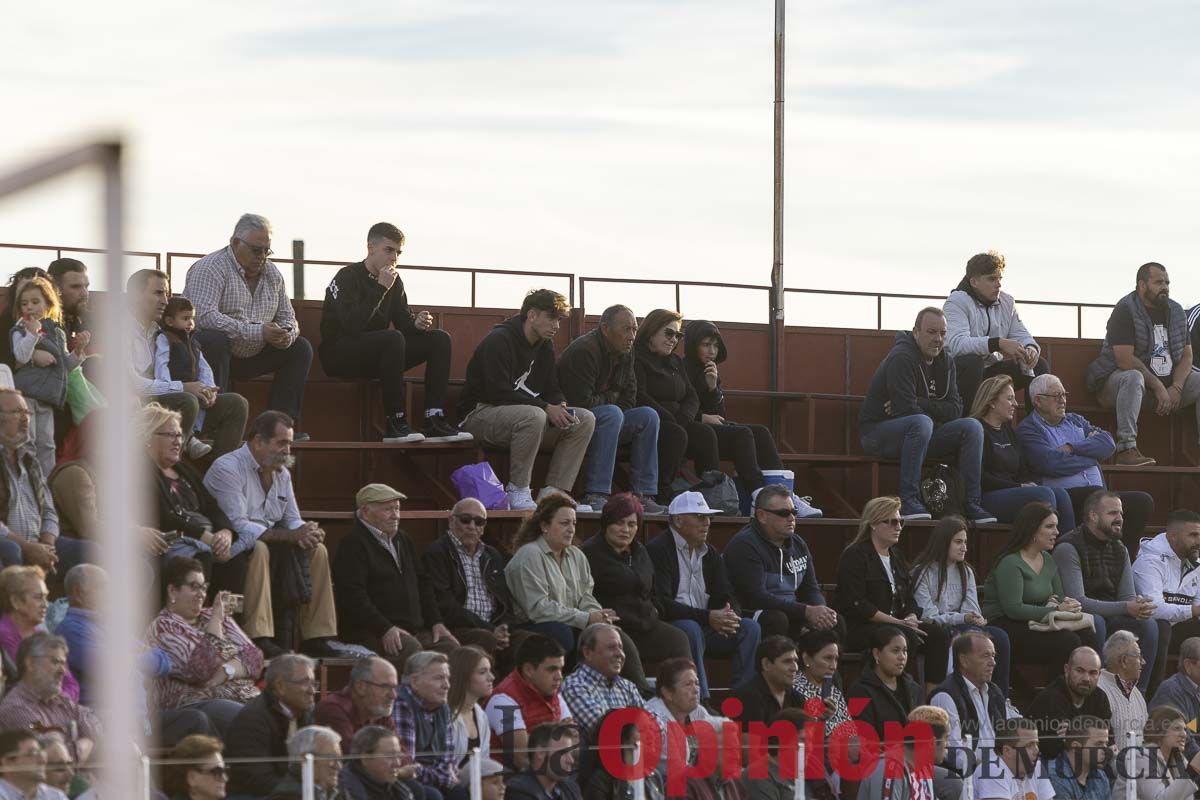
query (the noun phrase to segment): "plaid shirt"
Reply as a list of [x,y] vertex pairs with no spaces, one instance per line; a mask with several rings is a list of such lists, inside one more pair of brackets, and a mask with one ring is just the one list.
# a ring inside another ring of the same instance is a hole
[[605,713],[612,709],[623,707],[644,708],[643,699],[632,682],[618,675],[612,682],[588,664],[582,663],[562,682],[561,697],[566,702],[574,721],[582,726],[587,734],[594,740],[597,725]]
[[491,620],[494,610],[494,604],[482,577],[481,562],[483,551],[482,545],[478,545],[474,554],[469,554],[454,534],[450,531],[450,538],[459,556],[464,569],[464,576],[467,589],[465,608],[483,620],[487,621]]
[[[418,782],[446,790],[453,788],[457,783],[457,775],[453,749],[451,745],[453,721],[449,709],[445,704],[432,710],[427,709],[423,701],[416,696],[409,684],[404,684],[399,687],[392,714],[394,725],[402,750],[416,761],[417,769],[414,777]],[[419,731],[421,727],[432,728],[431,741],[420,741]]]
[[232,356],[243,358],[253,357],[265,347],[262,325],[271,322],[290,327],[289,347],[299,335],[298,325],[280,271],[270,260],[266,261],[258,284],[252,294],[243,271],[230,246],[199,259],[187,272],[183,294],[195,305],[197,326],[203,329],[220,331],[230,338]]
[[92,710],[71,700],[60,692],[44,700],[36,696],[24,682],[17,682],[0,703],[0,729],[11,730],[30,728],[42,729],[57,728],[65,733],[72,751],[80,738],[96,739],[101,732],[99,721]]
[[37,542],[41,533],[59,536],[59,519],[53,503],[52,496],[30,444],[20,446],[17,452],[16,467],[9,461],[7,453],[0,456],[3,460],[2,470],[7,484],[9,503],[7,517],[0,524],[0,536],[7,530],[7,535]]

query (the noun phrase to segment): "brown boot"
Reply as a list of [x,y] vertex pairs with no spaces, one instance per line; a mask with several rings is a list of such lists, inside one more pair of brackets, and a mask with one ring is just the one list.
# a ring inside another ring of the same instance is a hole
[[1116,454],[1115,463],[1122,466],[1150,466],[1156,463],[1155,459],[1146,456],[1141,453],[1136,446],[1122,451]]

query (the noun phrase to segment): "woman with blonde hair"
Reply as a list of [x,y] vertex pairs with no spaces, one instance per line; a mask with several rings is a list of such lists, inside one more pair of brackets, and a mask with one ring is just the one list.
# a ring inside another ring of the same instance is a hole
[[984,440],[981,476],[981,505],[1002,523],[1011,523],[1020,509],[1030,502],[1045,503],[1055,510],[1059,518],[1060,530],[1069,531],[1074,529],[1075,523],[1071,500],[1065,489],[1040,486],[1036,483],[1013,426],[1017,405],[1012,378],[1007,375],[997,375],[986,380],[980,385],[969,415],[979,420],[984,431]]
[[[49,605],[49,595],[45,580],[45,573],[39,566],[11,566],[0,570],[0,646],[13,663],[17,665],[17,651],[21,642],[32,634],[48,632],[44,624]],[[78,703],[80,697],[80,686],[74,674],[67,668],[62,687],[63,694]]]
[[[567,672],[573,665],[577,651],[576,642],[580,633],[592,623],[616,624],[620,619],[614,610],[601,607],[593,593],[594,582],[587,556],[574,543],[576,520],[576,502],[566,495],[554,493],[543,498],[522,524],[517,534],[518,549],[505,568],[505,579],[512,595],[520,623],[518,627],[548,636],[558,642],[567,655]],[[621,674],[645,690],[649,691],[636,646],[625,632],[619,630],[626,660]]]
[[700,421],[700,401],[689,377],[683,358],[675,352],[682,337],[683,320],[679,313],[665,309],[655,309],[644,318],[634,340],[635,370],[637,385],[637,405],[653,407],[660,419],[658,451],[659,463],[659,497],[664,503],[671,497],[670,486],[685,457],[691,458],[697,474],[721,468],[717,436],[712,427]]
[[948,644],[945,627],[934,620],[921,620],[922,610],[916,601],[911,573],[899,544],[903,523],[900,497],[885,496],[870,500],[864,507],[857,536],[845,550],[838,565],[836,607],[847,623],[846,647],[851,650],[864,651],[876,628],[893,625],[905,634],[913,664],[917,653],[925,653],[925,682],[934,686],[944,680],[948,658]]

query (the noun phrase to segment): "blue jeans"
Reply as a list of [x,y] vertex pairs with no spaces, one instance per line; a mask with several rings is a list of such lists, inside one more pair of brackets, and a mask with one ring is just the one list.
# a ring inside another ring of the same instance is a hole
[[979,421],[972,418],[960,418],[935,427],[932,419],[924,414],[916,414],[869,424],[860,430],[861,444],[866,454],[900,460],[899,496],[907,503],[919,503],[919,489],[921,468],[927,456],[937,459],[955,456],[958,468],[963,479],[967,503],[978,504],[980,497],[980,478],[983,442],[983,431]]
[[755,676],[755,653],[761,640],[761,629],[754,619],[742,618],[737,634],[732,637],[721,634],[707,624],[703,625],[693,620],[673,620],[670,624],[684,632],[688,638],[693,661],[696,665],[702,700],[711,697],[704,663],[706,652],[718,657],[732,656],[732,667],[734,675],[733,685],[738,686]]
[[1094,613],[1097,638],[1102,648],[1110,634],[1118,630],[1126,630],[1138,637],[1142,656],[1146,662],[1138,681],[1138,689],[1145,695],[1154,670],[1158,649],[1159,627],[1155,619],[1136,620],[1128,615],[1111,616],[1106,618]]
[[[64,576],[69,569],[81,563],[90,563],[95,564],[99,562],[99,548],[92,542],[59,535],[55,542],[55,546],[58,559],[55,572],[60,576]],[[19,544],[11,538],[0,538],[0,563],[5,567],[24,564]]]
[[981,499],[981,505],[1002,523],[1011,523],[1019,511],[1030,502],[1046,503],[1055,509],[1058,519],[1059,532],[1065,534],[1076,527],[1072,503],[1066,489],[1037,486],[1033,487],[1015,487],[984,492]]
[[659,432],[659,417],[654,409],[642,405],[624,412],[616,405],[601,405],[590,408],[595,418],[595,426],[582,467],[584,493],[610,494],[618,447],[626,444],[630,445],[630,474],[633,492],[651,497],[658,492],[658,462],[657,447]]

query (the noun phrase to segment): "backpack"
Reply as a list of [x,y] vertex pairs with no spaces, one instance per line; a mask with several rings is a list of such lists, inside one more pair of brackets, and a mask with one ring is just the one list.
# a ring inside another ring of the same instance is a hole
[[957,470],[944,463],[933,463],[923,467],[919,490],[919,499],[935,520],[950,515],[963,515],[966,503],[965,488],[961,475]]
[[720,511],[726,515],[738,516],[740,512],[740,502],[736,484],[730,476],[719,470],[705,471],[698,477],[688,469],[681,469],[670,487],[672,497],[687,491],[694,491],[702,494],[707,504],[711,509]]

